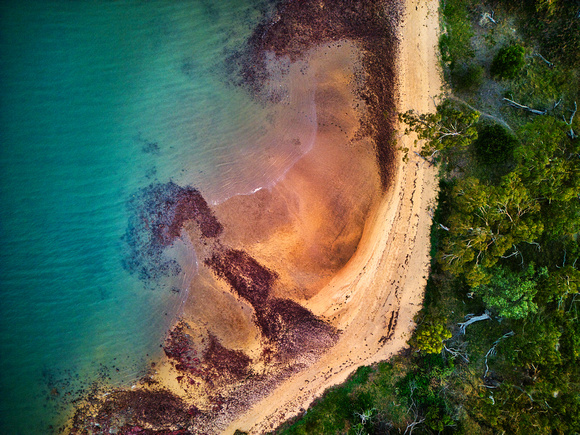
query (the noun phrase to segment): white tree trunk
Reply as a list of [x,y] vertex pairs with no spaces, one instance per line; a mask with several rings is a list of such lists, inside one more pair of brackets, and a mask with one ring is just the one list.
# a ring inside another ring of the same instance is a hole
[[547,64],[549,68],[553,68],[554,66],[554,64],[546,59],[540,54],[539,53],[535,53],[535,56],[540,58],[541,59]]
[[531,108],[528,106],[523,105],[516,102],[507,98],[503,98],[503,100],[508,102],[510,106],[522,109],[534,114],[539,115],[544,115],[547,113],[547,109],[543,111]]
[[572,114],[569,121],[565,121],[567,120],[564,118],[564,122],[568,125],[570,126],[570,130],[568,133],[568,135],[572,138],[570,139],[575,139],[578,137],[574,131],[572,127],[573,120],[575,115],[577,111],[577,103],[575,100],[574,104],[574,108],[573,112],[571,109]]
[[465,316],[468,320],[465,322],[459,323],[458,325],[460,328],[460,333],[465,334],[467,326],[468,326],[476,322],[491,319],[491,318],[487,310],[482,315],[476,316],[472,314],[469,314]]

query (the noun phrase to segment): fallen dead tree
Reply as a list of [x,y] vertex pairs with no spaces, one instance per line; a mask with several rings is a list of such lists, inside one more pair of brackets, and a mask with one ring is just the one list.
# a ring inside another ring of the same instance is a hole
[[486,378],[489,372],[488,359],[491,356],[495,356],[497,352],[496,353],[496,348],[499,343],[504,339],[508,338],[516,334],[512,331],[510,331],[502,336],[494,342],[492,346],[488,351],[485,356],[485,364],[486,370],[483,377]]
[[491,318],[488,311],[486,310],[483,315],[476,316],[473,314],[469,314],[465,316],[465,317],[467,321],[457,324],[460,328],[460,333],[465,334],[467,326],[468,326],[476,322],[491,319]]
[[563,115],[563,118],[565,123],[569,126],[570,126],[570,130],[568,133],[571,139],[575,139],[579,136],[574,132],[572,125],[574,117],[577,111],[577,104],[575,100],[574,105],[574,110],[570,110],[572,113],[569,120],[567,121]]
[[548,110],[542,110],[534,109],[528,106],[523,105],[507,98],[503,98],[503,101],[505,101],[512,107],[518,108],[524,110],[537,115],[546,115]]

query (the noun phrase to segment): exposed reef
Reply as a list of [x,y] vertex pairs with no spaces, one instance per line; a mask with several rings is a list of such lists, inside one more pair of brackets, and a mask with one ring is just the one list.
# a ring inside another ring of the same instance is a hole
[[121,390],[113,391],[104,398],[92,394],[79,408],[73,419],[73,432],[79,434],[104,434],[115,433],[123,435],[144,434],[172,435],[183,434],[190,434],[191,432],[179,427],[187,424],[195,413],[183,400],[169,391],[161,389],[151,390],[135,389],[137,390]]
[[[107,433],[112,430],[119,434],[188,434],[187,428],[195,428],[195,433],[208,431],[212,432],[215,427],[215,413],[220,411],[224,415],[235,415],[265,393],[288,374],[299,369],[299,364],[283,367],[296,357],[305,353],[319,353],[336,342],[338,331],[293,300],[271,297],[271,290],[278,277],[276,273],[263,266],[243,250],[227,248],[219,241],[223,228],[197,189],[170,184],[152,184],[133,198],[130,204],[133,214],[126,235],[133,254],[127,268],[146,282],[177,272],[176,267],[163,257],[164,250],[178,238],[185,223],[193,224],[206,249],[204,263],[219,279],[226,282],[234,294],[248,302],[254,311],[254,320],[261,334],[264,347],[259,359],[264,363],[279,366],[274,377],[254,372],[251,358],[241,351],[227,348],[212,334],[207,332],[201,341],[193,338],[194,333],[185,322],[181,321],[172,328],[162,346],[165,354],[174,368],[176,380],[185,390],[189,387],[203,388],[207,397],[204,410],[163,388],[149,375],[142,379],[140,388],[133,390],[116,389],[104,394],[97,388],[90,393],[74,415],[71,434]],[[221,393],[223,389],[228,390],[232,384],[236,387],[236,396]],[[250,382],[240,383],[243,379],[253,377]],[[245,396],[253,400],[239,400]]]
[[135,273],[142,281],[156,280],[162,277],[174,275],[180,272],[179,265],[173,260],[165,258],[163,254],[165,249],[171,245],[180,235],[185,222],[192,220],[199,226],[201,236],[205,238],[214,238],[220,235],[223,230],[222,226],[217,220],[203,197],[198,190],[189,186],[182,187],[172,182],[163,184],[159,183],[152,184],[141,190],[130,199],[128,206],[131,215],[126,232],[125,239],[129,247],[128,255],[125,261],[125,266],[131,273]]
[[338,334],[334,328],[315,316],[308,310],[292,300],[270,297],[270,291],[277,277],[276,273],[262,266],[246,253],[239,250],[221,249],[204,262],[220,277],[227,281],[233,291],[250,303],[254,310],[256,323],[268,344],[275,346],[277,359],[284,361],[302,352],[309,350],[321,351],[326,347],[331,346],[336,341]]

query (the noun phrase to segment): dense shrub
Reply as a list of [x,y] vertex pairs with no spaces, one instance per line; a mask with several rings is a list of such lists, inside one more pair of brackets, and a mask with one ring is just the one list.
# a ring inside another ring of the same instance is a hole
[[497,124],[487,124],[479,129],[478,137],[474,144],[476,154],[479,161],[485,164],[498,164],[508,162],[513,156],[513,151],[519,141],[502,126]]
[[492,75],[502,78],[509,79],[514,78],[522,69],[525,63],[525,48],[519,45],[512,45],[501,48],[492,61],[491,70]]
[[503,7],[512,12],[522,15],[521,29],[528,41],[537,43],[542,53],[549,53],[551,62],[558,61],[573,68],[580,63],[580,20],[578,16],[580,5],[578,0],[499,0]]
[[424,322],[417,326],[417,328],[413,336],[409,342],[415,348],[428,354],[439,354],[443,348],[443,341],[451,337],[451,333],[446,326],[446,318],[439,319],[434,319]]

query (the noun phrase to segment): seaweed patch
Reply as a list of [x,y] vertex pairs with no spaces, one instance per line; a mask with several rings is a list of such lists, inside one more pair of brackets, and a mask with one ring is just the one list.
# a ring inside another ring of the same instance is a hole
[[172,362],[177,371],[190,373],[200,373],[199,364],[200,362],[191,337],[184,330],[186,326],[183,322],[180,322],[175,325],[169,333],[163,345],[163,349],[165,354]]
[[268,79],[268,58],[273,53],[278,57],[286,57],[294,61],[305,55],[313,46],[348,39],[356,42],[363,50],[362,65],[364,76],[357,91],[366,104],[369,114],[361,130],[374,139],[377,162],[379,166],[382,184],[385,189],[389,187],[395,162],[396,147],[394,143],[396,115],[396,56],[398,47],[397,26],[401,17],[401,4],[399,0],[384,1],[368,0],[304,0],[300,1],[282,0],[277,7],[277,12],[272,19],[263,21],[254,31],[246,48],[231,54],[227,62],[227,67],[234,83],[247,89],[259,99],[268,99],[268,95],[264,95],[264,85]]
[[129,251],[124,264],[127,270],[135,274],[144,281],[157,280],[164,277],[177,275],[181,270],[177,261],[164,257],[164,249],[168,247],[180,236],[181,230],[186,221],[193,220],[199,227],[203,238],[214,238],[220,235],[223,228],[216,218],[203,197],[198,190],[190,186],[182,187],[172,182],[166,183],[154,183],[140,190],[129,202],[130,218],[124,239],[129,246]]
[[231,249],[221,249],[203,262],[220,277],[227,281],[233,290],[240,296],[249,302],[255,309],[264,304],[269,295],[272,286],[277,277],[276,273],[259,264],[256,260],[243,251]]
[[251,359],[241,351],[237,351],[225,348],[214,335],[210,334],[209,339],[209,344],[204,353],[204,362],[206,366],[206,371],[205,375],[206,379],[221,376],[225,376],[229,378],[239,379],[247,376],[250,372],[250,367]]
[[[94,433],[115,433],[123,435],[136,434],[190,434],[184,428],[191,424],[193,417],[183,400],[167,390],[138,390],[118,390],[110,392],[106,401],[102,401],[95,393],[78,410],[73,419],[71,434],[76,435]],[[152,427],[156,429],[148,429]]]
[[255,322],[260,329],[265,340],[277,348],[273,356],[282,362],[302,352],[315,350],[320,351],[334,344],[339,336],[335,328],[326,323],[300,304],[288,299],[270,298],[271,289],[278,277],[276,273],[261,265],[244,251],[220,248],[203,262],[211,268],[218,277],[226,281],[234,292],[252,305],[255,313]]

